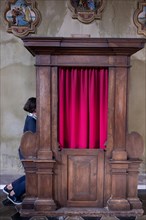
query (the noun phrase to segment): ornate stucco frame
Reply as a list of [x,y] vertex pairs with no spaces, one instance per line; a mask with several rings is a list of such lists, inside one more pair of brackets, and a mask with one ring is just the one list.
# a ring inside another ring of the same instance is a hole
[[[7,24],[7,32],[9,33],[13,33],[14,35],[18,37],[22,37],[26,36],[30,33],[36,33],[36,26],[40,23],[41,17],[40,13],[36,7],[37,7],[36,1],[34,0],[8,0],[6,3],[4,14],[4,18]],[[13,18],[15,14],[15,20],[18,19],[18,13],[22,13],[21,12],[26,16],[26,12],[24,12],[24,7],[29,9],[29,14],[31,15],[31,19],[27,21],[25,19],[23,25],[15,21],[13,23]],[[22,5],[21,3],[22,1]]]
[[[137,31],[139,35],[140,34],[146,36],[146,2],[145,0],[141,0],[143,1],[138,2],[138,6],[134,14],[134,22],[137,27]],[[142,21],[143,18],[143,23]]]
[[96,9],[94,10],[79,10],[79,8],[74,6],[73,7],[72,1],[73,3],[73,0],[69,0],[67,1],[68,7],[71,10],[72,14],[72,18],[77,19],[81,22],[86,24],[90,23],[94,20],[97,19],[101,19],[102,15],[102,11],[103,11],[105,6],[106,0],[95,0],[96,3],[98,3],[98,5]]

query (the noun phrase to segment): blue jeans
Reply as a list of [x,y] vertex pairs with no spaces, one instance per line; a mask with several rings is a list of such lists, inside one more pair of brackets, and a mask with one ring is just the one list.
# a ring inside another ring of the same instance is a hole
[[[25,192],[25,175],[22,176],[14,181],[12,183],[13,189],[15,193],[16,197],[21,197]],[[20,149],[19,147],[18,152],[20,160],[24,159],[24,158],[20,150]]]
[[22,176],[14,181],[12,183],[13,189],[15,193],[16,197],[21,197],[25,192],[25,175]]

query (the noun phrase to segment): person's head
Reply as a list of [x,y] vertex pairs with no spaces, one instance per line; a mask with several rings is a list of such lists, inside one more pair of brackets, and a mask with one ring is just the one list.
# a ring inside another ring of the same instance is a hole
[[23,108],[26,112],[32,113],[36,112],[36,98],[34,97],[30,97],[25,104]]

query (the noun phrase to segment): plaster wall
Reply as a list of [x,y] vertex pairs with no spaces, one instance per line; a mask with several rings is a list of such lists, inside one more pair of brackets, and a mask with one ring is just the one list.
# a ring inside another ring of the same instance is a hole
[[[35,96],[36,91],[35,78],[35,66],[34,68],[35,59],[23,46],[22,40],[12,34],[7,33],[7,24],[4,22],[5,0],[0,0],[0,22],[0,50],[1,54],[0,59],[0,102],[1,106],[0,111],[0,118],[1,160],[0,164],[1,174],[20,174],[24,172],[18,157],[18,148],[22,134],[24,121],[26,114],[23,110],[23,106],[28,97]],[[138,0],[107,0],[102,16],[102,20],[96,20],[89,24],[83,24],[76,19],[72,19],[70,10],[68,9],[66,0],[36,0],[40,12],[42,17],[36,33],[32,36],[65,37],[69,37],[73,34],[79,34],[83,35],[88,34],[92,37],[139,38],[145,37],[137,34],[137,28],[133,21],[133,14],[137,7]],[[141,134],[145,144],[146,140],[146,44],[144,49],[138,52],[131,57],[131,61],[132,67],[129,74],[128,108],[128,128],[129,132],[136,131]],[[143,163],[140,170],[142,172],[146,172],[146,160],[145,151],[143,155]]]

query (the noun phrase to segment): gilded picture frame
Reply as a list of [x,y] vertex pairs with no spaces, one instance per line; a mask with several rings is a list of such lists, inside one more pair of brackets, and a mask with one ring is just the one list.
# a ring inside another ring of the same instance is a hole
[[134,14],[134,22],[137,27],[137,32],[138,34],[146,36],[146,1],[144,0],[139,2],[138,1],[138,6]]
[[40,22],[41,17],[40,13],[36,7],[36,1],[34,0],[8,0],[6,3],[4,14],[4,18],[7,24],[7,32],[9,33],[13,33],[15,36],[22,37],[26,36],[31,33],[36,33],[36,28],[37,26]]
[[81,22],[86,24],[90,23],[94,20],[97,19],[101,19],[102,17],[102,13],[104,9],[106,1],[107,0],[68,0],[67,3],[68,3],[68,7],[71,11],[72,13],[72,17],[73,19],[77,19]]

